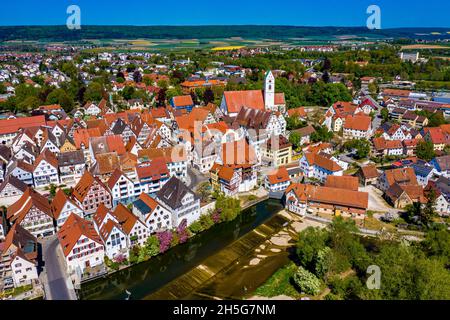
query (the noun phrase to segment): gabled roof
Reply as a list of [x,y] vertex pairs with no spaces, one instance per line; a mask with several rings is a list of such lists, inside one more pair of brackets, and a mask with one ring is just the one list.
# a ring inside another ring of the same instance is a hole
[[370,129],[371,125],[371,117],[363,115],[347,115],[346,120],[344,125],[344,129],[354,130],[367,131]]
[[73,194],[74,197],[81,202],[82,202],[88,193],[90,189],[94,184],[96,182],[102,187],[106,190],[108,190],[107,189],[103,183],[96,177],[92,176],[88,171],[85,171],[83,175],[80,179],[76,186],[74,187]]
[[293,191],[300,201],[306,202],[308,201],[312,201],[326,204],[358,208],[364,210],[368,208],[368,193],[343,189],[334,188],[301,184],[297,183],[293,183],[286,189],[285,194],[287,194],[291,191]]
[[150,178],[153,180],[158,180],[164,177],[168,177],[169,176],[169,172],[165,159],[161,157],[157,158],[155,158],[148,164],[136,167],[136,172],[139,179],[140,180]]
[[52,214],[55,219],[58,219],[67,201],[70,201],[71,204],[79,208],[77,204],[68,197],[62,189],[58,189],[51,203],[51,210]]
[[223,164],[228,165],[251,165],[257,162],[256,154],[254,148],[250,145],[249,145],[245,139],[240,139],[242,140],[222,144],[222,148],[221,153]]
[[25,192],[28,186],[23,182],[14,176],[12,175],[7,175],[7,176],[0,186],[0,193],[8,184],[21,191],[21,192]]
[[79,128],[75,130],[73,134],[73,138],[75,145],[77,149],[81,149],[80,148],[82,144],[87,148],[89,145],[89,138],[92,137],[98,137],[102,136],[101,130],[99,128],[95,127],[96,128]]
[[110,177],[107,182],[107,186],[108,186],[111,191],[119,179],[123,176],[128,180],[131,180],[118,168],[116,168]]
[[124,154],[126,151],[124,143],[122,137],[119,135],[107,135],[109,136],[91,137],[89,140],[90,145],[95,155],[105,153],[117,152],[118,155]]
[[306,111],[305,111],[304,107],[297,107],[299,108],[295,108],[287,110],[287,113],[289,117],[295,116],[305,118],[307,117]]
[[182,206],[181,200],[189,193],[195,196],[194,192],[185,185],[182,181],[175,177],[171,177],[157,193],[157,198],[161,200],[171,208],[176,209]]
[[226,102],[228,113],[236,113],[240,111],[241,107],[245,106],[245,107],[253,109],[261,110],[265,110],[265,105],[263,95],[261,90],[245,90],[241,91],[224,91],[224,97]]
[[25,117],[21,117],[14,119],[8,119],[0,120],[0,134],[3,134],[14,133],[18,131],[22,128],[34,127],[38,127],[46,124],[45,116],[43,115],[39,115],[41,116]]
[[310,136],[312,133],[316,132],[313,126],[309,125],[308,126],[301,128],[290,131],[292,132],[290,133],[295,132],[297,133],[302,137]]
[[441,172],[445,171],[450,170],[450,155],[446,155],[444,156],[436,157],[432,160],[437,163]]
[[267,178],[270,184],[276,184],[285,182],[290,181],[289,173],[288,172],[286,168],[287,167],[281,167],[267,175]]
[[24,253],[27,258],[33,260],[37,258],[37,238],[32,235],[29,231],[22,227],[19,223],[15,223],[11,228],[7,234],[3,243],[3,252],[4,252],[10,249],[11,245],[13,245]]
[[137,221],[138,221],[138,218],[129,210],[121,203],[119,203],[116,207],[111,213],[117,220],[119,225],[120,225],[122,230],[128,235],[129,235]]
[[20,223],[26,216],[29,212],[32,207],[35,207],[50,217],[53,217],[51,211],[50,205],[48,199],[32,189],[28,187],[19,199],[15,203],[8,207],[7,212],[7,217],[11,222]]
[[402,185],[395,183],[389,187],[390,188],[386,190],[386,196],[393,202],[395,202],[402,194],[406,193],[410,199],[414,202],[426,203],[426,199],[424,195],[422,186],[414,185]]
[[395,183],[401,184],[418,185],[416,176],[413,168],[399,168],[397,169],[385,170],[386,179],[388,183],[389,187]]
[[320,154],[314,153],[305,153],[305,156],[307,160],[310,165],[315,165],[325,169],[329,171],[334,172],[343,170],[343,168],[335,162],[332,160],[325,157]]
[[421,176],[426,177],[432,172],[434,168],[431,166],[419,164],[412,164],[411,167],[413,168],[416,175],[417,176]]
[[441,144],[446,143],[447,140],[441,128],[437,127],[436,128],[432,127],[425,127],[427,128],[423,128],[424,134],[429,136],[433,144]]
[[189,95],[185,95],[183,96],[174,96],[172,99],[174,107],[178,107],[193,106],[194,104],[191,96]]
[[34,163],[34,171],[42,161],[46,161],[49,164],[55,168],[58,168],[58,161],[56,157],[50,150],[46,149],[41,153],[40,154]]
[[147,194],[143,192],[144,193],[141,193],[138,199],[133,204],[142,214],[146,215],[154,211],[159,204],[158,202]]
[[110,219],[100,228],[100,234],[102,238],[103,239],[105,240],[109,238],[109,236],[114,228],[115,226],[120,232],[124,233],[124,231],[123,231],[118,223]]
[[375,165],[370,165],[362,167],[361,166],[361,171],[364,178],[367,179],[371,179],[378,178],[380,174],[377,169]]
[[82,150],[75,150],[77,151],[72,151],[61,153],[58,156],[58,163],[59,167],[83,164],[85,163],[84,154]]
[[357,177],[349,176],[338,176],[328,175],[325,182],[324,186],[327,187],[357,191],[358,191],[359,182]]
[[103,245],[103,242],[94,227],[93,222],[84,219],[75,214],[72,213],[58,232],[58,239],[63,251],[64,255],[67,257],[70,253],[82,235],[101,245]]
[[398,140],[387,140],[383,137],[373,138],[374,148],[378,151],[384,150],[387,149],[401,149],[402,147],[402,141]]

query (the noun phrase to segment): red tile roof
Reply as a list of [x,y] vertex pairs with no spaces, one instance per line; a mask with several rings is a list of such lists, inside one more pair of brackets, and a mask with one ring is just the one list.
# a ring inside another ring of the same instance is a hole
[[343,189],[334,188],[318,186],[293,183],[286,189],[285,194],[288,194],[292,190],[301,202],[312,201],[324,204],[352,207],[362,209],[368,209],[368,193]]
[[290,181],[290,178],[287,170],[286,167],[281,167],[279,168],[273,172],[267,175],[268,180],[271,185],[285,182]]
[[14,119],[6,119],[0,120],[0,134],[5,134],[14,133],[18,131],[22,128],[35,127],[46,125],[45,115],[40,116],[26,117],[21,117]]
[[177,96],[173,97],[173,101],[174,107],[180,107],[189,106],[193,106],[194,104],[191,96],[189,95],[185,95],[183,96]]
[[265,105],[263,95],[261,90],[246,90],[244,91],[225,91],[224,96],[228,110],[228,113],[238,113],[243,106],[254,109],[261,110],[265,110]]
[[370,129],[371,125],[371,117],[363,115],[350,115],[346,117],[346,118],[344,126],[344,129],[367,131]]
[[288,116],[291,117],[295,115],[296,116],[304,118],[308,116],[307,115],[305,111],[304,107],[297,107],[299,108],[295,108],[287,110]]
[[316,165],[329,171],[334,172],[340,171],[344,169],[336,163],[336,162],[321,155],[316,153],[306,153],[305,156],[307,160],[310,165]]
[[329,187],[341,189],[345,189],[349,190],[358,191],[359,181],[357,177],[349,176],[338,176],[328,175],[326,181],[324,185],[325,187]]
[[82,235],[101,245],[103,245],[103,242],[96,231],[92,222],[84,219],[75,214],[72,213],[58,232],[58,238],[64,254],[67,257],[71,252],[74,247]]

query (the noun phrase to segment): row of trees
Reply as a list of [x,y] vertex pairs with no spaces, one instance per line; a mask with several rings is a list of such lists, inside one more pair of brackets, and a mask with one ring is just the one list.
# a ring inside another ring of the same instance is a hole
[[[445,228],[436,226],[427,232],[425,240],[421,242],[408,244],[400,241],[377,239],[363,239],[357,235],[357,229],[352,221],[347,221],[337,217],[327,229],[322,229],[309,227],[300,233],[297,245],[297,251],[299,266],[292,279],[299,290],[308,294],[317,295],[325,286],[329,287],[332,291],[324,298],[332,299],[450,299],[450,273],[448,269],[450,260],[450,234]],[[381,272],[379,289],[369,289],[366,283],[371,274],[367,272],[369,266],[377,266]]]

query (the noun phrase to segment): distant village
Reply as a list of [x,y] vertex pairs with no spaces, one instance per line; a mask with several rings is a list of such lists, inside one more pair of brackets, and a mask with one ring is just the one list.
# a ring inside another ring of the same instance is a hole
[[[128,260],[134,247],[147,247],[151,236],[174,230],[180,233],[207,216],[212,217],[216,211],[213,198],[218,195],[229,198],[279,199],[287,211],[303,217],[313,216],[325,219],[341,216],[353,220],[363,229],[367,218],[377,211],[380,221],[391,222],[409,205],[432,202],[438,217],[448,217],[450,213],[450,97],[418,91],[400,79],[381,85],[381,79],[369,76],[359,77],[360,89],[339,73],[326,75],[328,83],[342,83],[352,96],[351,101],[334,101],[328,106],[289,105],[286,93],[276,89],[281,77],[290,78],[285,70],[262,70],[264,75],[259,88],[228,90],[231,84],[237,86],[247,84],[252,69],[217,61],[207,68],[200,68],[197,61],[182,57],[165,64],[163,54],[137,53],[130,54],[102,52],[75,61],[72,55],[51,47],[56,54],[32,53],[0,53],[0,101],[5,103],[19,94],[18,86],[65,88],[67,82],[72,81],[70,71],[55,67],[69,63],[75,65],[79,82],[89,86],[99,71],[114,75],[108,80],[108,90],[81,104],[75,103],[69,112],[63,102],[34,105],[30,99],[27,110],[1,110],[0,121],[0,253],[0,291],[29,286],[29,295],[44,295],[48,288],[41,265],[59,261],[47,261],[46,250],[40,249],[45,241],[55,241],[61,256],[62,271],[74,286],[95,277],[112,271],[111,265]],[[302,82],[323,81],[323,72],[314,67],[324,62],[323,58],[299,59],[307,71],[301,76]],[[167,96],[174,73],[189,66],[195,70],[179,83],[180,92]],[[241,57],[264,55],[269,49],[242,49],[222,54]],[[318,54],[339,50],[335,45],[302,47],[300,51]],[[413,63],[421,63],[419,54],[399,54],[399,58]],[[435,116],[444,119],[443,123],[430,126]],[[375,94],[368,89],[375,83],[381,87]],[[149,65],[146,61],[151,58],[162,62]],[[366,146],[366,155],[357,155]],[[199,91],[209,92],[199,99]],[[424,158],[424,148],[432,156]],[[140,94],[127,96],[127,91]],[[289,123],[302,123],[294,128]],[[282,51],[295,50],[285,46]],[[126,70],[131,63],[134,70]]]

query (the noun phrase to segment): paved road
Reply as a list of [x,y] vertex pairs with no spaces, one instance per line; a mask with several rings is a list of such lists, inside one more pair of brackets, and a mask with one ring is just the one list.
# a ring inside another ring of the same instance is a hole
[[366,186],[368,187],[364,187],[360,188],[360,191],[367,192],[369,196],[369,200],[368,209],[374,211],[387,212],[396,213],[400,210],[390,207],[382,197],[382,191],[377,189],[373,186]]
[[67,281],[66,273],[58,255],[62,254],[58,247],[59,244],[57,238],[54,236],[42,242],[42,248],[43,258],[45,263],[45,267],[47,278],[47,283],[46,288],[49,288],[49,292],[47,292],[47,299],[56,300],[71,300],[72,298],[67,287],[66,281]]
[[207,176],[200,173],[201,172],[196,169],[191,167],[188,167],[187,172],[187,176],[186,183],[188,187],[194,190],[199,184],[208,180],[208,178]]

